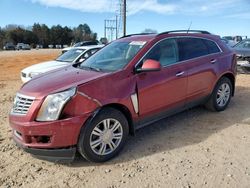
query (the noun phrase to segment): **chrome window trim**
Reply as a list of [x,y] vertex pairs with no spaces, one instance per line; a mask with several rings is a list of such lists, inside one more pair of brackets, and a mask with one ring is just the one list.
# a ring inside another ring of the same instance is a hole
[[217,42],[214,41],[210,39],[202,37],[190,36],[176,36],[174,37],[170,37],[162,39],[156,42],[143,56],[135,65],[134,68],[136,71],[136,68],[138,65],[149,52],[159,43],[165,40],[171,39],[186,38],[194,38],[207,40],[211,41],[216,44],[216,45],[220,51],[221,52],[212,53],[205,55],[204,55],[197,57],[181,61],[179,61],[173,64],[169,65],[163,66],[163,68],[171,66],[178,64],[185,63],[187,61],[193,60],[204,57],[217,54],[223,53],[223,51],[217,43]]

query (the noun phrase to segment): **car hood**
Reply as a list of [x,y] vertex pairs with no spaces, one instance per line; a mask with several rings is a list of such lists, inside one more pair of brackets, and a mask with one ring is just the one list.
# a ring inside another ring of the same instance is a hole
[[32,72],[41,73],[42,73],[52,70],[59,68],[64,67],[70,64],[71,63],[66,62],[62,62],[54,60],[52,61],[48,61],[41,63],[30,66],[22,70],[22,72],[27,74]]
[[237,54],[238,54],[244,57],[250,57],[250,49],[238,48],[233,48],[233,49],[236,53]]
[[26,95],[31,96],[37,97],[38,98],[46,96],[49,94],[54,93],[68,89],[88,82],[93,81],[106,75],[111,73],[98,72],[85,70],[84,70],[71,66],[67,66],[67,67],[55,70],[38,76],[34,78],[28,82],[24,84],[19,92]]

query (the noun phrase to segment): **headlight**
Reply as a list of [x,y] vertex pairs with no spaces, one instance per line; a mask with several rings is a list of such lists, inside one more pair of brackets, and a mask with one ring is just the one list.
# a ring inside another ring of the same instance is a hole
[[76,92],[76,88],[71,88],[71,89],[58,93],[52,94],[47,96],[42,105],[38,113],[36,120],[39,121],[50,121],[57,120],[59,117],[64,106],[70,99],[70,98],[74,96]]
[[27,75],[31,78],[32,78],[42,73],[38,72],[32,72]]

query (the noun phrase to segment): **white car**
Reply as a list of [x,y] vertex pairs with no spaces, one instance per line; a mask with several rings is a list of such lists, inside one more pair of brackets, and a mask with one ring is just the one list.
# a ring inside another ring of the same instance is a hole
[[33,65],[26,68],[21,71],[21,79],[24,83],[28,81],[34,77],[42,73],[43,73],[60,68],[67,66],[72,63],[75,63],[82,62],[104,46],[105,45],[94,45],[90,46],[85,46],[72,48],[72,49],[62,54],[54,60],[53,61],[49,61]]
[[69,50],[75,47],[88,46],[97,45],[101,44],[97,41],[82,41],[84,42],[79,42],[74,44],[73,46],[64,48],[62,49],[62,53],[64,53]]

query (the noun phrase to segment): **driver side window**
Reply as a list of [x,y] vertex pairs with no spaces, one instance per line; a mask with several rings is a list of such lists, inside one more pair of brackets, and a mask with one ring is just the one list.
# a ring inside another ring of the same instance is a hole
[[143,62],[148,59],[152,59],[160,62],[160,63],[164,68],[164,66],[168,66],[174,64],[179,61],[179,58],[177,44],[175,40],[176,39],[167,39],[160,42],[153,47],[150,51],[145,57],[143,61]]

